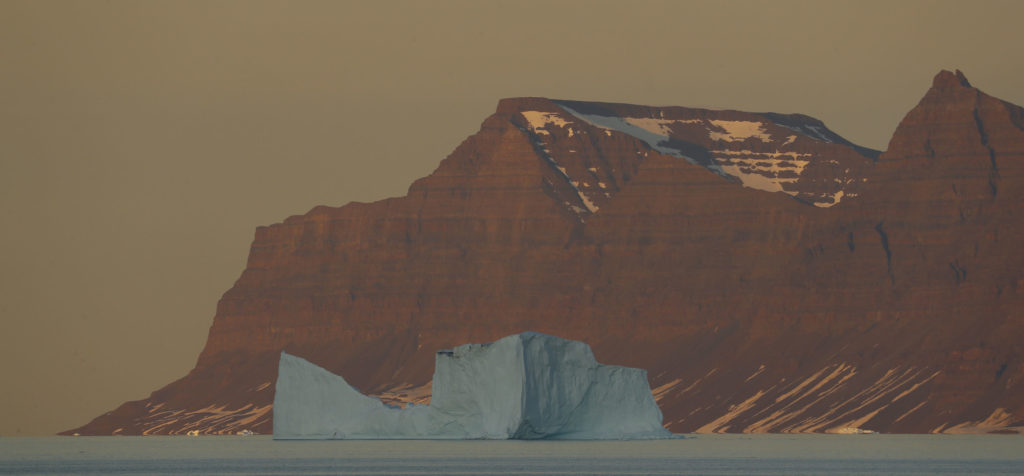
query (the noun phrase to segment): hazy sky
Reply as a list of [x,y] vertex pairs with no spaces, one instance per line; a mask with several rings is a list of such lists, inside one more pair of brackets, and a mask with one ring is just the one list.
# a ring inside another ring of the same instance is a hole
[[939,69],[961,68],[976,87],[1016,104],[1024,104],[1024,64],[1020,31],[1024,2],[902,1],[639,2],[635,1],[450,2],[66,1],[0,1],[0,431],[3,436],[49,434],[81,424],[127,400],[139,399],[190,370],[203,346],[219,297],[242,272],[255,228],[319,206],[403,195],[411,181],[427,174],[507,96],[531,96],[800,113],[815,116],[855,143],[883,150],[898,121],[921,98]]

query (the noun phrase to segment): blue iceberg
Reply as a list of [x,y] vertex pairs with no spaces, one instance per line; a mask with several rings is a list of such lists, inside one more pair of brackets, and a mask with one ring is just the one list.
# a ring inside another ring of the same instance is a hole
[[362,395],[342,378],[303,359],[281,352],[274,406],[274,439],[660,439],[674,436],[662,426],[662,415],[650,392],[646,370],[598,364],[588,344],[543,334],[529,332],[509,336],[488,344],[468,344],[437,352],[431,405],[409,405],[404,409],[386,405],[378,399]]

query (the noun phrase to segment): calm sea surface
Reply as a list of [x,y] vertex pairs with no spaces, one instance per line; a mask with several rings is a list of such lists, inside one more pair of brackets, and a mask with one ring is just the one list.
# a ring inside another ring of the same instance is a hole
[[679,474],[724,475],[898,474],[905,475],[958,474],[1024,474],[1024,436],[882,435],[698,435],[679,440],[582,442],[578,441],[274,441],[268,436],[232,437],[78,437],[0,438],[0,474],[37,475],[87,474],[92,475],[142,474],[147,475],[217,474],[221,475],[343,474],[370,475],[583,474],[614,475]]

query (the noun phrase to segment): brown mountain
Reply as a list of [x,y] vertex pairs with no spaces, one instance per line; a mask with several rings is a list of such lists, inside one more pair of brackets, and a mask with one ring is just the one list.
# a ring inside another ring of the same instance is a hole
[[434,350],[531,330],[587,341],[602,362],[646,368],[668,428],[677,432],[818,432],[857,428],[888,432],[1015,431],[1024,424],[1024,212],[1024,110],[975,90],[960,73],[943,72],[898,128],[884,154],[853,145],[811,117],[527,98],[508,99],[430,175],[413,183],[406,197],[315,209],[256,231],[246,270],[220,301],[205,349],[189,375],[67,433],[112,434],[220,433],[247,429],[269,433],[277,359],[282,348],[343,376],[360,390],[398,401],[427,401]]

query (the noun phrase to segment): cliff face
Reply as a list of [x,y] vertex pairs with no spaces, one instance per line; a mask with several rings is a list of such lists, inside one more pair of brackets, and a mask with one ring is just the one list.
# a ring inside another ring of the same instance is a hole
[[257,231],[246,270],[220,301],[207,343],[193,371],[141,401],[127,403],[74,431],[85,434],[269,431],[278,352],[285,350],[340,374],[359,389],[396,401],[428,400],[434,350],[531,330],[589,342],[601,362],[646,368],[668,428],[674,431],[834,431],[851,426],[889,432],[984,431],[1024,426],[1024,255],[1019,246],[1024,178],[1024,111],[974,89],[960,73],[941,72],[924,98],[903,120],[884,154],[855,146],[810,117],[526,98],[508,99],[429,176],[415,182],[405,197],[335,208],[320,207]]

